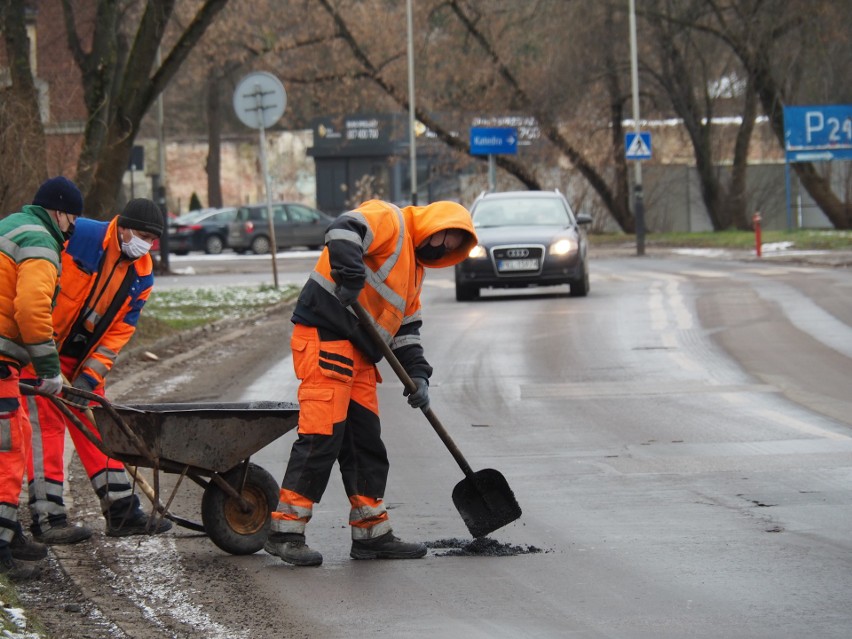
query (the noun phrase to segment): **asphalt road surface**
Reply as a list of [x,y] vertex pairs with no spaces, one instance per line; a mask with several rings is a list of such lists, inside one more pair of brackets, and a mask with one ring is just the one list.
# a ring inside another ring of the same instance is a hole
[[[848,637],[852,626],[852,392],[852,271],[797,264],[663,255],[598,257],[592,264],[590,296],[570,299],[567,288],[485,293],[478,302],[455,303],[451,270],[430,273],[424,288],[424,345],[435,370],[431,387],[432,406],[474,469],[495,468],[506,477],[524,511],[522,518],[489,536],[499,553],[471,552],[471,539],[450,498],[463,474],[422,415],[408,408],[391,368],[381,364],[380,403],[391,468],[387,501],[397,535],[430,543],[429,555],[417,561],[363,562],[349,559],[348,505],[335,475],[308,529],[309,542],[326,557],[320,568],[294,568],[265,553],[236,558],[194,540],[164,541],[186,567],[203,562],[227,567],[229,588],[252,595],[239,599],[240,612],[229,622],[222,588],[215,579],[182,592],[191,615],[215,615],[216,624],[198,625],[195,637],[424,637],[636,639]],[[241,399],[294,399],[296,386],[288,359],[240,385]],[[292,439],[290,433],[252,458],[280,481]],[[287,259],[284,269],[301,283],[313,258]]]

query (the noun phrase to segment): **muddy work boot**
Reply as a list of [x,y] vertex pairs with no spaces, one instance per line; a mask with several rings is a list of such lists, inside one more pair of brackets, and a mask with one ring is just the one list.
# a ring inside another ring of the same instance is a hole
[[320,552],[313,550],[307,545],[304,534],[290,533],[271,535],[264,545],[264,550],[268,553],[277,556],[285,562],[298,566],[318,566],[322,564],[323,558]]
[[427,549],[423,543],[411,543],[405,542],[394,536],[391,531],[373,539],[353,540],[350,555],[354,559],[411,559],[420,558],[426,555]]
[[0,550],[0,574],[13,583],[18,583],[27,581],[38,578],[41,574],[41,567],[36,564],[15,560],[11,554],[10,548],[7,546]]
[[9,549],[13,559],[24,561],[37,561],[43,559],[47,556],[47,546],[31,539],[24,533],[20,524],[18,524],[13,538],[9,545]]
[[92,534],[91,529],[84,525],[70,525],[66,522],[63,522],[40,532],[34,532],[34,538],[39,542],[49,545],[66,545],[75,544],[86,540],[90,538]]
[[124,537],[128,536],[149,534],[154,535],[166,532],[172,528],[172,523],[168,520],[157,517],[155,524],[149,527],[149,516],[140,509],[135,511],[124,517],[112,517],[106,514],[106,536],[113,537]]

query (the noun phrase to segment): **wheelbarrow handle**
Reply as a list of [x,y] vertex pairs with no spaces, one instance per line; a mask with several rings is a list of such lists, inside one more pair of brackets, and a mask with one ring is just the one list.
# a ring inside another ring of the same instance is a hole
[[[382,338],[373,324],[372,319],[357,300],[352,303],[351,307],[362,326],[382,352],[385,358],[407,390],[416,393],[417,387],[389,346]],[[431,408],[427,406],[421,409],[429,422],[450,452],[464,473],[468,478],[474,474],[472,469],[453,440]]]

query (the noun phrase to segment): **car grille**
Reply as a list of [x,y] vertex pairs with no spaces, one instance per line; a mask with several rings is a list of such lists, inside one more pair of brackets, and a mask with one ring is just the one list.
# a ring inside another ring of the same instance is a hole
[[541,272],[543,263],[544,247],[540,245],[509,245],[493,247],[492,252],[492,260],[497,274],[501,276],[529,275]]

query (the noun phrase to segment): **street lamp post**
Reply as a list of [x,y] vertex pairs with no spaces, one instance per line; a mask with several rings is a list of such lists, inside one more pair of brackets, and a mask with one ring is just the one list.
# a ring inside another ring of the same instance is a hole
[[[640,134],[640,122],[638,78],[638,64],[635,7],[635,0],[629,0],[629,17],[630,39],[632,95],[634,130],[638,137]],[[641,160],[634,160],[634,167],[634,206],[636,229],[637,255],[641,256],[645,255],[645,236],[644,203],[642,180]]]
[[417,205],[417,194],[418,190],[417,179],[416,146],[415,115],[414,59],[413,48],[413,33],[412,0],[407,0],[407,5],[406,9],[407,17],[407,53],[408,75],[409,113],[410,170],[411,202],[412,205]]

